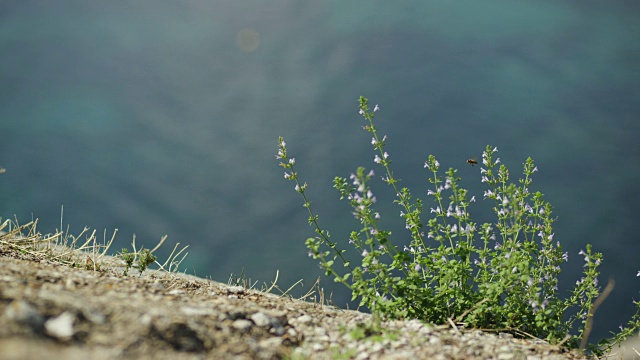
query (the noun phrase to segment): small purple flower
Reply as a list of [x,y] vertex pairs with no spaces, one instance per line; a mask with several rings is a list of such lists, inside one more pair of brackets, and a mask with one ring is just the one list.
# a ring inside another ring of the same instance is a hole
[[415,271],[417,272],[421,270],[422,269],[420,265],[421,264],[416,264],[414,268]]
[[447,210],[446,215],[448,217],[454,216],[453,215],[452,208],[451,204]]
[[476,201],[475,196],[472,196],[471,200],[470,198],[470,202],[475,202]]
[[360,109],[359,112],[360,115],[363,115],[364,114],[364,110]]
[[377,103],[374,108],[374,112],[378,112],[380,109]]
[[362,256],[365,257],[370,253],[365,249],[362,253]]
[[471,224],[466,224],[465,229],[465,233],[468,235],[472,234],[470,233],[476,230],[475,226],[469,225]]
[[382,159],[376,154],[374,158],[374,162],[379,164],[379,162],[380,164]]

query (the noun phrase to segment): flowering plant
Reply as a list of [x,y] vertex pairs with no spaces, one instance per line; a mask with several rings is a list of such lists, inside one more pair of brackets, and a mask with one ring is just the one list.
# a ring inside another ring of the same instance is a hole
[[[597,279],[602,256],[589,245],[579,253],[584,257],[584,275],[564,300],[559,295],[557,278],[562,263],[568,262],[568,255],[554,238],[552,208],[540,192],[531,190],[532,177],[538,170],[531,158],[525,160],[523,175],[516,183],[511,180],[509,171],[497,156],[498,149],[488,145],[482,155],[481,180],[486,186],[482,199],[491,202],[496,222],[479,224],[472,220],[471,209],[477,198],[461,187],[457,170],[451,168],[441,174],[439,161],[431,154],[423,165],[429,173],[428,206],[413,196],[409,189],[399,187],[399,180],[392,174],[390,156],[384,149],[388,137],[380,136],[373,120],[380,109],[377,105],[370,111],[367,98],[359,97],[359,112],[366,122],[364,129],[372,134],[372,143],[375,153],[374,160],[382,174],[382,180],[394,191],[409,237],[404,244],[394,244],[391,239],[391,232],[382,228],[371,183],[376,178],[375,171],[359,167],[349,178],[335,177],[334,184],[342,199],[346,199],[354,209],[352,214],[361,223],[361,229],[351,232],[348,242],[357,250],[358,265],[348,259],[347,252],[330,239],[329,232],[321,228],[305,194],[308,184],[301,182],[295,168],[295,159],[288,155],[285,140],[280,136],[277,156],[285,170],[285,178],[295,182],[295,190],[301,195],[317,236],[306,241],[310,256],[318,260],[327,275],[351,290],[353,300],[357,299],[376,315],[387,318],[412,318],[434,323],[514,333],[519,336],[530,336],[545,339],[551,343],[585,348],[596,301],[601,294]],[[640,304],[638,311],[620,333],[600,344],[612,346],[640,327]],[[577,320],[581,325],[577,334],[570,334]],[[602,348],[591,345],[592,352],[603,353]],[[346,270],[342,273],[336,263],[337,259]],[[569,309],[576,313],[567,317]]]

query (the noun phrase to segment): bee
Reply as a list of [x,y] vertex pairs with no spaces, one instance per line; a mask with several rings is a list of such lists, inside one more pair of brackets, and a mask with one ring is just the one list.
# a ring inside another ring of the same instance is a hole
[[476,159],[470,158],[466,160],[467,163],[473,166],[474,166],[479,163],[475,160]]

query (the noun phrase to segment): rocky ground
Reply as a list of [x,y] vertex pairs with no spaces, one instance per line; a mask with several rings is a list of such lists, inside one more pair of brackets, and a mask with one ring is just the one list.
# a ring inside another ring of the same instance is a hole
[[[579,352],[549,345],[541,341],[515,339],[511,335],[458,330],[454,328],[428,326],[416,321],[393,321],[376,324],[369,314],[302,301],[189,276],[147,271],[140,278],[134,270],[124,277],[122,263],[89,270],[62,265],[49,255],[19,250],[6,243],[0,243],[0,359],[7,359],[252,359],[573,359],[582,357]],[[80,255],[86,257],[83,267],[92,267],[91,255]]]

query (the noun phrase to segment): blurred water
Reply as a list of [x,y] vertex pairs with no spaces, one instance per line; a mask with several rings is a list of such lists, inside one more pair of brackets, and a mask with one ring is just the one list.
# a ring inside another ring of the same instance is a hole
[[[241,270],[259,281],[270,281],[280,269],[280,284],[285,288],[302,277],[308,287],[321,272],[307,256],[303,240],[313,235],[291,184],[285,181],[275,158],[277,135],[284,135],[305,179],[312,184],[308,195],[335,239],[345,243],[349,229],[357,225],[331,188],[333,175],[347,176],[358,165],[373,166],[368,136],[357,113],[357,99],[361,94],[380,104],[379,121],[400,178],[421,197],[427,190],[422,164],[428,154],[435,154],[444,166],[461,167],[462,183],[481,195],[478,170],[463,163],[470,156],[478,157],[486,144],[496,145],[513,174],[528,155],[535,159],[540,170],[533,183],[554,204],[558,218],[555,238],[566,244],[571,260],[562,281],[569,286],[578,278],[582,260],[577,253],[588,241],[605,254],[602,281],[612,275],[619,285],[596,318],[600,337],[632,315],[631,297],[638,297],[638,238],[634,222],[640,193],[638,186],[640,59],[638,4],[627,1],[483,1],[382,1],[266,2],[184,1],[90,2],[69,0],[46,3],[27,1],[0,4],[0,164],[9,171],[0,177],[0,216],[27,220],[38,216],[42,232],[59,228],[60,208],[64,204],[64,221],[76,234],[85,226],[119,231],[117,248],[127,246],[135,232],[137,242],[151,247],[165,233],[171,241],[190,245],[187,270],[222,281]],[[335,292],[334,300],[343,305],[349,297],[329,280],[324,287]],[[391,204],[382,206],[392,215],[400,211]]]

